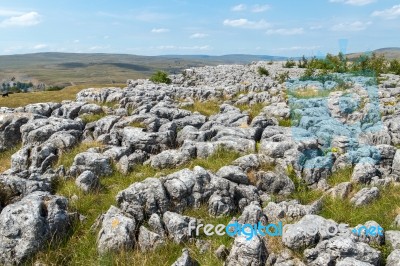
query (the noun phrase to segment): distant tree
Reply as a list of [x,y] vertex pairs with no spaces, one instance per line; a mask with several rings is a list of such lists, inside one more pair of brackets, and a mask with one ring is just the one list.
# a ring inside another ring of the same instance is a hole
[[162,71],[157,71],[150,77],[150,81],[154,82],[155,83],[162,83],[169,84],[171,83],[171,79],[169,78],[167,73]]

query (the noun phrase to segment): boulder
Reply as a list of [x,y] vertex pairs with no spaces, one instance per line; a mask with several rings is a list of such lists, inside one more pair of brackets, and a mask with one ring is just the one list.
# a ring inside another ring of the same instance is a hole
[[84,171],[83,173],[79,175],[75,182],[77,186],[83,190],[83,191],[87,192],[95,190],[100,186],[99,178],[93,172],[89,171]]
[[[354,241],[349,237],[337,236],[330,239],[324,240],[317,244],[315,248],[307,249],[303,252],[305,257],[307,265],[334,265],[340,261],[345,257],[352,258],[353,260],[360,261],[363,263],[368,263],[376,266],[380,265],[381,257],[381,253],[368,245],[364,243]],[[357,265],[363,265],[361,264],[354,264]]]
[[130,250],[134,248],[135,242],[135,232],[137,223],[133,217],[128,216],[119,209],[112,205],[109,210],[102,216],[101,221],[101,228],[98,234],[97,243],[97,247],[100,254],[104,254],[108,252],[119,252],[123,250]]
[[111,164],[111,160],[107,157],[99,153],[93,152],[87,152],[79,153],[79,154],[75,156],[74,161],[69,171],[71,176],[77,176],[85,171],[89,171],[93,172],[96,176],[106,176],[112,174],[113,170]]
[[400,231],[386,231],[385,234],[385,240],[386,244],[390,245],[392,248],[393,249],[400,249]]
[[387,266],[400,266],[400,249],[394,249],[387,258],[386,263]]
[[269,171],[270,172],[258,171],[255,175],[256,182],[255,186],[260,190],[264,191],[268,193],[282,195],[289,195],[295,190],[295,186],[292,180],[286,175],[273,172]]
[[71,222],[70,217],[66,210],[68,203],[64,197],[54,196],[46,192],[34,192],[25,197],[20,201],[9,205],[4,208],[0,215],[0,263],[6,265],[20,265],[39,251],[45,248],[49,240],[54,241],[65,236],[70,226]]
[[[192,236],[197,225],[196,219],[191,217],[185,216],[172,212],[166,211],[163,216],[163,222],[165,226],[168,236],[171,240],[178,244],[188,241]],[[189,231],[189,224],[193,225],[192,230],[194,231]]]
[[350,200],[350,201],[353,205],[357,207],[369,204],[371,202],[379,197],[379,190],[377,187],[373,187],[371,188],[364,188],[362,189],[353,196]]
[[181,212],[189,207],[194,207],[198,208],[202,202],[206,202],[214,191],[213,186],[211,183],[212,176],[202,167],[196,166],[192,171],[188,169],[184,169],[164,177],[160,178],[160,180],[165,188],[166,193],[170,203],[170,210]]
[[135,183],[130,186],[126,189],[118,193],[116,197],[116,201],[118,202],[118,206],[125,212],[131,215],[139,222],[141,222],[149,217],[154,213],[162,214],[168,210],[169,206],[169,200],[167,196],[166,191],[163,185],[159,179],[155,178],[148,178],[143,181]]
[[139,228],[138,243],[139,247],[142,252],[151,251],[156,249],[164,244],[164,240],[163,237],[156,233],[149,231],[146,227],[142,226]]
[[196,261],[192,258],[191,257],[188,248],[187,250],[186,248],[182,250],[182,256],[177,259],[171,266],[197,266],[199,265],[197,261]]
[[259,266],[264,265],[266,260],[268,256],[268,252],[266,248],[264,241],[260,236],[256,235],[249,240],[244,236],[238,236],[236,237],[232,247],[230,253],[225,262],[225,266],[234,266],[238,265],[245,266]]
[[216,174],[218,177],[223,178],[229,180],[238,184],[243,184],[247,185],[250,183],[248,178],[246,174],[242,171],[240,167],[236,166],[224,166],[218,170]]

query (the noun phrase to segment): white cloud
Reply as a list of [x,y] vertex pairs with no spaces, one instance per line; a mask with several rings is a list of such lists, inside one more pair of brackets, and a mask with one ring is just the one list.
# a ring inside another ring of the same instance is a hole
[[380,11],[376,11],[372,13],[372,16],[381,17],[385,19],[395,19],[399,17],[400,15],[400,5],[396,5],[391,8]]
[[266,32],[269,35],[277,34],[278,35],[299,35],[304,33],[304,29],[302,28],[282,28],[278,29],[271,29]]
[[361,31],[367,29],[368,26],[372,24],[373,23],[369,22],[364,23],[359,21],[354,21],[356,22],[346,23],[340,23],[333,26],[331,28],[332,31]]
[[237,5],[231,8],[231,10],[237,12],[246,10],[247,8],[245,4],[241,4]]
[[293,47],[279,48],[274,50],[279,51],[296,51],[311,50],[315,50],[321,48],[321,46],[291,46]]
[[165,33],[170,31],[169,29],[163,28],[154,28],[150,31],[153,33]]
[[209,35],[208,34],[200,33],[196,33],[194,34],[193,34],[189,37],[192,39],[198,39],[205,38]]
[[247,19],[242,19],[244,18],[240,19],[232,20],[228,19],[224,20],[223,24],[226,26],[241,28],[254,29],[263,29],[271,27],[271,25],[264,20],[256,21],[250,21]]
[[376,1],[377,0],[330,0],[330,2],[335,3],[342,3],[350,5],[358,6],[362,6],[370,4]]
[[90,51],[95,51],[102,50],[106,50],[110,48],[110,46],[93,46],[87,49]]
[[18,26],[23,27],[28,26],[32,26],[36,25],[40,23],[40,15],[36,12],[30,12],[28,13],[23,13],[25,14],[10,17],[0,22],[0,27],[4,27],[3,28],[7,27]]
[[252,12],[257,13],[263,12],[269,10],[270,8],[270,6],[268,5],[254,5],[252,8]]
[[48,45],[44,44],[40,44],[36,45],[32,48],[35,50],[40,50],[48,47]]
[[156,49],[161,50],[198,50],[200,51],[209,50],[213,49],[208,45],[200,46],[184,46],[166,45],[162,45],[164,46],[160,46],[156,47]]

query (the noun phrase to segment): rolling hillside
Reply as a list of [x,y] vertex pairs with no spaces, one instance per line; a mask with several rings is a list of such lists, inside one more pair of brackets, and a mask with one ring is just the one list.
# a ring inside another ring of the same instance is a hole
[[143,78],[148,77],[156,70],[161,70],[171,73],[177,73],[186,68],[198,66],[224,64],[232,64],[237,63],[244,64],[252,61],[284,59],[280,57],[249,55],[236,55],[214,56],[199,55],[189,56],[172,55],[164,56],[142,56],[123,54],[91,54],[57,53],[37,53],[32,54],[0,56],[0,80],[16,77],[19,81],[32,80],[35,82],[41,82],[51,85],[59,85],[64,86],[71,85],[101,83],[105,84],[122,83],[131,78]]

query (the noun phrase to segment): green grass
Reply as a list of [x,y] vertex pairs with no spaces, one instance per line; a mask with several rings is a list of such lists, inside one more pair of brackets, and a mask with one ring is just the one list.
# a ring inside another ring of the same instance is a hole
[[265,104],[263,103],[257,103],[252,105],[246,104],[240,104],[236,105],[243,113],[243,111],[247,111],[249,112],[250,120],[251,121],[260,113],[265,106]]
[[332,174],[328,179],[328,184],[332,187],[344,182],[350,182],[353,171],[353,167],[346,167],[348,168],[341,169],[334,172]]
[[14,147],[5,151],[1,151],[0,154],[0,173],[1,173],[7,170],[11,167],[11,156],[15,153],[21,148],[21,144],[19,144]]
[[380,189],[380,197],[368,205],[360,207],[355,207],[350,203],[348,199],[343,200],[341,199],[335,199],[328,197],[324,198],[324,203],[321,215],[326,218],[334,220],[339,223],[346,223],[351,226],[355,226],[359,224],[363,224],[369,220],[373,220],[377,222],[386,230],[395,229],[391,226],[395,218],[400,212],[400,190],[398,186],[388,186],[390,187]]
[[64,100],[76,100],[76,94],[80,91],[87,88],[96,87],[100,88],[103,87],[108,87],[112,86],[125,85],[123,84],[88,84],[86,85],[69,86],[61,90],[57,91],[48,91],[34,92],[22,93],[10,94],[8,98],[0,98],[0,106],[14,108],[24,106],[30,104],[36,103],[51,102],[60,102]]
[[62,165],[67,168],[71,167],[73,163],[75,156],[80,153],[87,151],[90,148],[101,148],[102,146],[103,145],[97,142],[84,142],[68,151],[64,151],[59,158],[55,166],[56,167],[58,167]]
[[294,167],[288,167],[287,172],[288,176],[293,182],[295,186],[295,190],[294,191],[290,196],[290,198],[298,200],[300,203],[306,205],[311,203],[319,199],[323,196],[323,191],[316,189],[311,189],[309,188],[304,180],[299,178],[296,174],[293,168]]
[[283,118],[278,120],[279,126],[284,127],[291,127],[292,123],[292,119],[290,117],[288,118]]
[[184,109],[193,112],[198,112],[203,115],[208,116],[210,116],[219,113],[220,107],[220,103],[217,101],[206,101],[208,102],[195,101],[193,105],[191,106],[182,107],[182,109]]
[[79,117],[83,120],[83,121],[85,124],[97,121],[106,116],[108,114],[102,113],[100,114],[85,114]]
[[136,121],[131,123],[130,122],[129,126],[139,128],[146,128],[146,127],[143,123],[143,122]]
[[[202,265],[213,265],[222,264],[213,254],[213,250],[200,256],[193,243],[187,243],[183,245],[179,245],[169,242],[164,246],[153,252],[142,253],[136,249],[118,254],[108,254],[102,257],[98,257],[96,242],[97,232],[91,232],[89,229],[97,217],[102,213],[107,211],[111,205],[116,205],[115,198],[118,192],[126,188],[135,182],[139,182],[149,177],[166,175],[184,168],[192,168],[197,165],[213,171],[217,171],[221,167],[229,164],[240,156],[239,153],[220,148],[212,155],[206,159],[196,159],[186,164],[176,168],[159,170],[147,165],[142,165],[135,168],[131,173],[124,175],[115,170],[113,174],[101,179],[101,189],[92,193],[85,193],[76,187],[74,180],[62,180],[57,184],[56,193],[69,198],[74,195],[78,195],[78,201],[69,201],[69,210],[78,212],[86,216],[87,220],[83,223],[79,223],[75,224],[70,237],[59,243],[54,244],[38,254],[32,261],[38,260],[53,265],[171,265],[181,254],[182,247],[188,247],[194,254],[195,258],[202,262]],[[60,157],[58,164],[62,164],[68,167],[71,165],[76,154],[86,150],[90,147],[99,145],[93,142],[88,144],[82,144],[67,152]],[[227,222],[229,217],[215,218],[209,217],[205,207],[195,210],[188,210],[185,214],[203,218],[215,222]],[[218,239],[211,238],[214,247],[221,243],[230,244],[229,239],[224,238]]]

